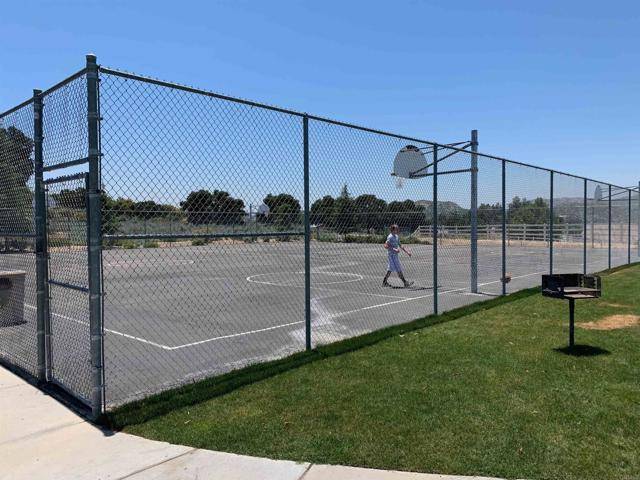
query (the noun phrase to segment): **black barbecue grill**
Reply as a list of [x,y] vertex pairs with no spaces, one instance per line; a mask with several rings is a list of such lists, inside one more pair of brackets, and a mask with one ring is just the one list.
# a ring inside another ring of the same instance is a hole
[[569,343],[570,347],[574,347],[574,324],[575,300],[599,298],[601,295],[601,280],[599,276],[595,275],[587,275],[575,274],[555,274],[542,276],[542,295],[553,298],[569,300],[570,325],[569,332]]

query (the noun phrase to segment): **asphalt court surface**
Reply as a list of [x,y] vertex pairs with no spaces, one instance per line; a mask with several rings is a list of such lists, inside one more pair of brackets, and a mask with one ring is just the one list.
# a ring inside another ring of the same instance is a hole
[[[111,406],[186,382],[261,361],[275,359],[305,348],[304,270],[304,244],[300,241],[265,243],[218,242],[202,246],[183,245],[165,248],[103,250],[105,343],[105,376],[107,400]],[[387,263],[386,252],[380,245],[311,242],[311,306],[312,340],[314,345],[328,343],[395,324],[402,323],[433,313],[433,249],[431,245],[407,245],[413,256],[401,255],[405,276],[415,284],[410,288],[385,288],[381,286]],[[85,293],[52,286],[51,301],[54,374],[63,385],[88,397],[90,392],[88,298]],[[438,295],[440,312],[501,294],[501,247],[499,243],[478,245],[478,294],[470,293],[470,246],[443,244],[438,251]],[[541,275],[549,269],[548,249],[543,245],[510,244],[507,249],[507,271],[511,276],[508,292],[539,285]],[[51,277],[63,282],[82,283],[83,257],[77,252],[51,252]],[[582,271],[582,246],[555,246],[554,272]],[[33,278],[26,278],[25,326],[15,328],[33,330],[35,311]],[[607,249],[588,249],[589,271],[599,271],[607,267]],[[626,249],[613,249],[614,265],[626,263]],[[8,260],[21,255],[1,255],[0,260]],[[402,283],[392,276],[390,282],[397,287]],[[0,334],[11,335],[5,327]]]

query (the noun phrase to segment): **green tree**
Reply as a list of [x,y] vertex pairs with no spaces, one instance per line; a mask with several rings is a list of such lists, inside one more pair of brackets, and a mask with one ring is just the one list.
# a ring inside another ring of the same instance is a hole
[[374,195],[370,194],[364,194],[355,198],[353,202],[354,214],[354,219],[355,225],[358,230],[363,230],[368,232],[373,229],[378,230],[385,227],[384,214],[387,208],[387,202],[378,198]]
[[335,200],[334,205],[332,223],[333,228],[339,233],[345,233],[353,231],[355,226],[355,208],[353,199],[349,193],[347,185],[345,183],[341,190],[339,197]]
[[403,201],[393,201],[388,204],[385,214],[386,224],[398,224],[401,229],[414,231],[419,226],[425,224],[425,211],[424,207],[408,199]]
[[492,204],[485,204],[483,203],[479,205],[477,215],[479,225],[496,225],[501,224],[502,220],[502,211],[500,203]]
[[190,192],[186,199],[180,203],[182,210],[186,212],[189,223],[196,225],[211,223],[222,225],[228,225],[237,224],[242,222],[245,214],[244,209],[244,202],[240,199],[233,198],[228,192],[216,190],[212,192],[202,189],[202,190]]
[[[547,200],[540,197],[533,200],[528,200],[525,198],[521,199],[517,196],[512,199],[508,207],[508,215],[509,223],[514,224],[549,224],[550,210]],[[554,215],[554,223],[563,223],[564,220],[556,215]]]
[[31,157],[34,145],[33,140],[16,127],[0,128],[0,231],[23,233],[32,231],[33,191],[29,188],[28,183],[34,173],[34,165]]
[[301,207],[299,201],[289,194],[282,193],[277,195],[268,194],[263,201],[269,208],[269,216],[264,219],[264,223],[269,223],[281,226],[289,226],[301,223]]
[[161,204],[151,200],[144,200],[146,201],[133,202],[132,207],[132,215],[141,218],[153,218],[166,217],[179,210],[177,208],[171,205]]
[[63,189],[59,192],[53,192],[49,195],[53,202],[54,206],[72,209],[86,209],[86,189],[83,187],[79,187],[75,189]]
[[101,230],[103,234],[117,234],[120,224],[120,217],[118,209],[116,205],[118,201],[114,201],[104,190],[101,194],[101,222],[102,220]]
[[335,199],[327,194],[313,203],[310,208],[310,220],[313,225],[322,225],[329,228],[333,226],[332,223],[335,205]]

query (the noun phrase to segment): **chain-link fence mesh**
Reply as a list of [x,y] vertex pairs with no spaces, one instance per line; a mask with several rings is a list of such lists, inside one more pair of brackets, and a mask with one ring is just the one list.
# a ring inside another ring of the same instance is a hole
[[478,178],[477,225],[478,250],[477,261],[478,280],[477,293],[483,295],[498,295],[502,293],[502,223],[503,219],[502,206],[502,161],[480,156],[477,158]]
[[631,261],[634,262],[640,260],[640,188],[638,192],[632,192],[631,211]]
[[0,118],[0,358],[36,376],[38,372],[36,301],[36,274],[35,231],[33,201],[34,191],[34,108],[31,102]]
[[445,311],[475,300],[470,296],[471,290],[471,251],[470,232],[463,232],[470,227],[471,172],[443,175],[443,171],[454,170],[471,170],[471,157],[469,153],[439,147],[437,154],[438,164],[437,199],[437,254],[438,278],[438,311]]
[[45,172],[45,211],[42,216],[46,219],[47,278],[48,309],[46,321],[47,343],[48,380],[55,382],[86,403],[90,402],[92,386],[90,352],[87,230],[87,196],[85,174],[88,151],[87,116],[87,75],[81,74],[44,93],[42,97],[42,155]]
[[630,212],[629,191],[625,189],[621,189],[617,187],[612,187],[611,192],[611,266],[616,267],[627,263],[629,259],[629,237],[631,221]]
[[105,301],[104,312],[107,403],[119,403],[182,383],[254,363],[283,356],[304,349],[304,285],[304,253],[301,199],[303,187],[302,124],[299,117],[104,73],[100,85],[102,144],[103,214],[105,245],[103,256]]
[[[640,258],[638,193],[600,183],[477,153],[472,142],[441,145],[363,128],[102,68],[99,77],[100,151],[90,139],[87,124],[99,119],[89,113],[93,78],[81,72],[43,95],[43,158],[47,191],[48,288],[49,308],[45,316],[52,337],[45,358],[52,379],[88,403],[103,385],[108,408],[192,381],[411,320],[538,284],[543,273],[593,272]],[[34,105],[26,104],[0,117],[0,271],[24,271],[24,301],[8,316],[0,310],[0,357],[35,375],[42,346],[36,340],[36,288],[34,208]],[[103,311],[89,308],[89,265],[97,273],[87,248],[88,214],[86,178],[89,156],[100,153]],[[401,151],[421,152],[424,163],[419,175],[406,179],[391,175],[395,156]],[[90,319],[104,324],[104,385],[100,378],[95,339],[90,349]]]
[[[43,107],[42,121],[43,127],[43,160],[44,166],[49,168],[62,164],[86,158],[88,153],[87,114],[87,77],[83,75],[45,94],[42,99]],[[65,170],[65,175],[82,169],[77,167],[70,170]]]
[[550,239],[551,235],[550,218],[551,175],[549,171],[516,164],[508,163],[506,167],[506,187],[507,250],[506,254],[507,276],[510,281],[506,288],[510,292],[538,285],[542,274],[550,273]]
[[87,237],[87,200],[86,181],[83,174],[77,178],[60,180],[48,184],[46,190],[47,220],[47,232],[49,259],[49,297],[51,344],[50,364],[52,379],[84,401],[89,403],[92,386],[91,379],[88,280]]
[[[310,189],[310,219],[314,232],[311,245],[311,325],[314,344],[328,343],[424,316],[433,312],[432,250],[428,233],[420,230],[431,223],[429,204],[432,189],[428,180],[407,181],[400,189],[391,173],[390,159],[410,141],[403,139],[320,121],[309,121]],[[390,252],[383,247],[392,225],[397,224],[403,245],[412,255]],[[388,288],[383,287],[391,256],[394,266],[401,268],[407,282],[414,282],[409,288],[403,288],[403,282],[396,271],[386,280]]]
[[609,244],[608,235],[609,210],[608,205],[608,185],[591,181],[587,181],[587,240],[586,245],[587,255],[587,270],[590,272],[600,271],[608,268],[608,248]]
[[558,173],[554,173],[553,179],[554,183],[553,222],[553,273],[564,273],[583,272],[584,246],[584,179]]

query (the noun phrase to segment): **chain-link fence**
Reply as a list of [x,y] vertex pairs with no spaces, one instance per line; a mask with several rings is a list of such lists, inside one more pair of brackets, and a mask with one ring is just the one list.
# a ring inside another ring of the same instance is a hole
[[[0,310],[0,358],[42,380],[55,382],[90,406],[94,413],[189,382],[525,288],[537,285],[543,272],[595,272],[639,259],[640,200],[636,191],[479,153],[476,133],[469,141],[441,144],[365,128],[99,67],[90,56],[86,68],[0,117],[0,289],[9,285]],[[420,178],[402,179],[391,175],[395,156],[403,150],[421,151],[426,163]],[[394,223],[398,229],[400,246],[389,233]]]
[[34,181],[34,105],[29,101],[4,114],[0,119],[0,358],[36,377],[43,359],[38,357],[40,351],[38,333],[36,289],[36,264],[35,227],[33,201]]

